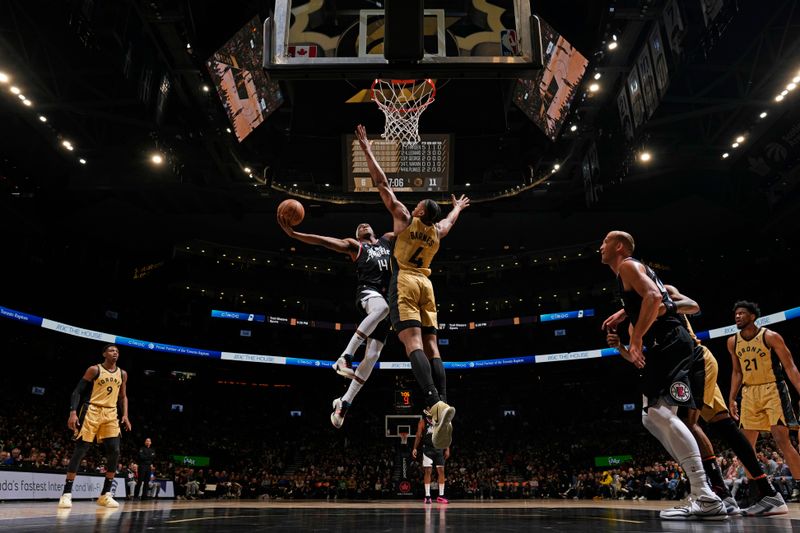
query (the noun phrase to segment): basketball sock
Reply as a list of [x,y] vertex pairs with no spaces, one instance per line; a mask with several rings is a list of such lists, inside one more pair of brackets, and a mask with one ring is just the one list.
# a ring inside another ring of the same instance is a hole
[[73,486],[74,480],[71,480],[67,479],[64,486],[63,494],[71,494]]
[[434,383],[437,389],[440,399],[446,403],[447,402],[446,385],[446,375],[442,360],[440,357],[433,357],[430,361]]
[[105,480],[102,491],[101,490],[101,495],[104,494],[108,493],[111,489],[113,481],[113,478],[108,478],[108,476]]
[[437,389],[434,385],[432,376],[430,363],[423,350],[418,349],[412,351],[409,355],[413,373],[417,381],[423,392],[425,405],[429,408],[440,401]]
[[676,408],[661,404],[647,408],[647,417],[654,426],[658,428],[658,434],[653,433],[658,439],[665,438],[662,442],[667,449],[673,453],[689,479],[693,496],[708,496],[716,499],[717,497],[708,485],[697,442],[683,421],[678,418],[675,412]]
[[355,372],[355,377],[351,382],[345,394],[341,399],[345,402],[352,403],[361,388],[371,374],[374,367],[380,355],[383,343],[374,339],[368,339],[364,359],[358,366]]
[[721,499],[731,497],[731,494],[724,482],[723,477],[715,456],[712,456],[702,459],[702,463],[712,489]]
[[731,448],[749,474],[756,482],[762,496],[773,496],[777,493],[774,488],[765,476],[762,468],[757,458],[755,451],[743,433],[731,418],[725,418],[725,419],[709,424],[710,429]]
[[348,355],[352,357],[356,352],[363,342],[364,342],[365,338],[360,335],[357,331],[351,338],[341,356],[344,357]]
[[442,497],[444,496],[445,488],[445,484],[446,483],[443,482],[439,483],[439,496]]
[[425,490],[425,495],[426,497],[430,497],[430,491],[431,485],[430,483],[426,483],[424,484]]

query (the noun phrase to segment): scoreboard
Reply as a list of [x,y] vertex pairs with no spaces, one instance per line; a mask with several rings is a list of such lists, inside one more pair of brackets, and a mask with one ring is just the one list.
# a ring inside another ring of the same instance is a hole
[[[418,144],[411,145],[383,139],[379,136],[370,136],[372,150],[378,162],[384,171],[393,190],[397,192],[449,192],[452,176],[452,134],[420,134],[421,140]],[[352,135],[346,135],[344,143],[345,161],[345,192],[377,192],[377,188],[373,186],[365,156],[359,145],[358,140]]]

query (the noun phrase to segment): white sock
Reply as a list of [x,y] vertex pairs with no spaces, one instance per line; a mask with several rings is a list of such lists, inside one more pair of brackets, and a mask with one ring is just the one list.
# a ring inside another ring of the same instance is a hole
[[358,379],[353,379],[350,384],[342,400],[352,404],[355,397],[361,389],[364,383],[369,377],[380,355],[383,344],[375,339],[367,339],[367,344],[364,359],[358,366],[355,372]]
[[439,496],[442,497],[444,496],[445,488],[445,484],[446,483],[443,482],[439,483]]
[[425,491],[425,495],[426,497],[430,497],[430,491],[431,485],[430,483],[426,483],[425,485],[424,483]]
[[364,338],[360,336],[358,332],[352,336],[343,353],[342,352],[342,356],[346,355],[354,355],[358,349],[364,341]]

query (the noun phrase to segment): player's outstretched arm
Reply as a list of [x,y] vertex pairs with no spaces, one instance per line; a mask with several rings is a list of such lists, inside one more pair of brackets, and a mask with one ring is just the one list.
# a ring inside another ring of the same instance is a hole
[[462,194],[460,198],[456,199],[455,195],[451,195],[451,199],[453,206],[453,208],[447,216],[436,224],[440,239],[441,238],[445,237],[450,231],[460,215],[460,212],[470,206],[470,199]]
[[294,230],[286,218],[278,215],[277,220],[280,227],[291,237],[305,243],[324,247],[333,251],[348,255],[354,260],[360,249],[359,243],[354,239],[350,238],[341,239],[313,234],[302,233]]
[[678,314],[693,315],[700,312],[700,307],[697,302],[687,296],[680,293],[677,288],[671,285],[666,285],[664,286],[672,300],[676,305]]
[[378,190],[384,204],[392,215],[394,220],[394,233],[397,234],[404,230],[411,222],[411,216],[406,206],[399,202],[390,186],[387,178],[383,170],[378,163],[372,151],[365,129],[362,125],[358,125],[356,129],[356,135],[360,146],[365,155],[373,184]]

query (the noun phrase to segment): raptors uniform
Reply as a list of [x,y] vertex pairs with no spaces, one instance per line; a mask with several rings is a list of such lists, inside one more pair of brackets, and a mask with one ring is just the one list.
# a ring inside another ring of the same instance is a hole
[[106,439],[120,436],[120,429],[117,416],[117,405],[119,393],[123,381],[122,376],[122,371],[118,366],[112,373],[98,363],[98,374],[94,380],[88,403],[83,405],[81,409],[81,415],[83,419],[76,437],[88,442],[99,441]]
[[[640,371],[641,391],[648,402],[644,406],[653,405],[663,399],[668,405],[696,408],[690,385],[690,375],[694,358],[694,349],[695,343],[676,312],[676,306],[669,296],[661,281],[650,267],[644,265],[648,277],[654,282],[661,294],[661,299],[667,309],[664,315],[657,317],[643,338],[643,345],[647,350],[645,367]],[[625,290],[622,278],[618,275],[617,280],[623,306],[632,324],[636,325],[641,310],[642,298],[635,290]],[[625,260],[641,263],[632,257]]]
[[769,431],[772,426],[781,424],[795,430],[799,425],[792,407],[790,394],[785,381],[785,374],[778,355],[768,345],[765,337],[766,329],[761,327],[751,340],[745,340],[739,331],[735,336],[734,352],[739,362],[743,377],[742,397],[740,419],[742,428],[748,430]]
[[430,415],[426,413],[423,416],[425,427],[425,434],[423,438],[422,447],[423,457],[422,464],[424,468],[435,466],[437,467],[445,465],[443,450],[434,448],[432,439],[434,423]]
[[[357,278],[357,298],[356,305],[362,317],[367,315],[367,302],[372,298],[386,298],[388,290],[391,273],[390,263],[392,244],[389,239],[381,236],[375,244],[360,242],[359,252],[355,259]],[[369,337],[382,343],[386,342],[390,325],[387,317],[379,323]]]
[[690,323],[685,315],[679,315],[695,343],[694,354],[694,361],[691,379],[692,391],[697,407],[700,411],[700,416],[707,422],[719,414],[728,412],[727,406],[717,383],[718,371],[718,362],[710,350],[702,344],[695,334]]
[[396,236],[392,258],[392,273],[389,292],[390,316],[392,325],[397,332],[412,327],[422,327],[424,333],[435,333],[438,324],[436,306],[433,287],[428,277],[431,273],[430,265],[439,248],[440,241],[438,231],[435,225],[426,225],[419,218],[413,217],[408,227]]

